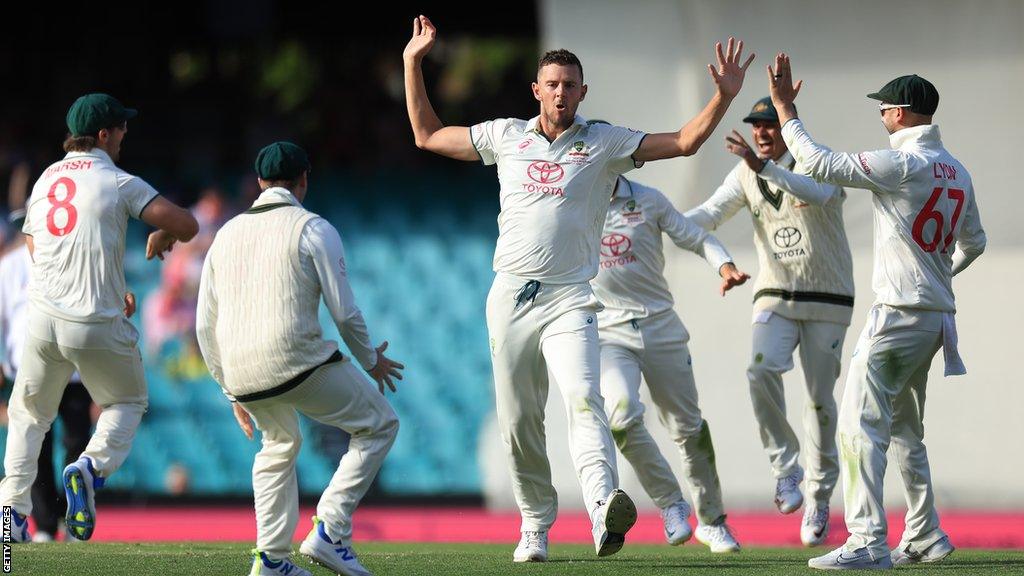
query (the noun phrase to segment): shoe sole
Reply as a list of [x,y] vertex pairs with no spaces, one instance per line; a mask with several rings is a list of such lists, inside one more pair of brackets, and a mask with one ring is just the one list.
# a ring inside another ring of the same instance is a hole
[[64,471],[63,479],[67,503],[65,521],[70,535],[79,540],[90,540],[95,527],[95,512],[88,504],[87,486],[81,470],[73,466]]
[[305,543],[302,543],[299,550],[302,555],[309,559],[311,563],[332,571],[341,576],[362,576],[370,574],[369,572],[360,573],[350,572],[347,568],[343,567],[340,568],[334,565],[328,560],[322,559],[316,556],[316,550],[311,551],[305,547]]
[[513,558],[513,563],[535,563],[546,562],[548,558],[539,556],[531,556],[524,559]]
[[637,513],[635,505],[629,496],[625,492],[617,491],[607,503],[607,510],[605,522],[606,537],[602,543],[598,552],[599,557],[609,556],[615,554],[623,547],[625,540],[625,535],[637,521]]
[[893,561],[893,566],[904,566],[920,564],[930,564],[942,562],[955,552],[955,548],[950,550],[941,556],[929,558],[923,558],[916,560],[910,560],[902,563]]

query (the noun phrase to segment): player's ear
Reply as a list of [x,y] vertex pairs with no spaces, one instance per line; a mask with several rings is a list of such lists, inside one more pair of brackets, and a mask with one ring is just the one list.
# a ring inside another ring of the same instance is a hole
[[583,84],[581,88],[581,94],[580,101],[582,102],[585,98],[587,93],[588,87],[586,84]]
[[107,128],[101,128],[97,134],[97,139],[96,137],[98,143],[104,145],[109,141],[110,135],[110,130]]
[[540,91],[540,85],[536,82],[531,83],[531,87],[534,97],[537,101],[541,101],[542,99]]

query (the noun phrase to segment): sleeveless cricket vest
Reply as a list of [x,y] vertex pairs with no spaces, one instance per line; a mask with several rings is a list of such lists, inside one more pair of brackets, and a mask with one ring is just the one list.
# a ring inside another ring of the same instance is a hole
[[[799,200],[784,190],[771,185],[751,170],[745,169],[743,187],[753,220],[755,243],[760,267],[754,285],[754,312],[770,311],[794,320],[827,321],[849,325],[853,308],[854,284],[852,274],[852,259],[843,222],[841,198],[822,206],[814,206]],[[788,152],[779,163],[792,171],[795,166]]]
[[270,390],[323,363],[337,351],[337,343],[323,340],[318,311],[321,294],[318,282],[301,269],[299,244],[304,225],[316,215],[300,207],[285,203],[260,204],[231,220],[220,230],[210,251],[216,282],[217,313],[216,336],[221,345],[224,387],[229,394],[237,397]]

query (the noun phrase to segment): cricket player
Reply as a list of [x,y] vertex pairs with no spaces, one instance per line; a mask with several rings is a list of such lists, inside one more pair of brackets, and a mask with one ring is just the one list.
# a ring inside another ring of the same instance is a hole
[[[32,260],[24,236],[20,231],[24,222],[25,210],[21,208],[10,211],[9,220],[16,236],[0,259],[0,347],[4,352],[4,361],[0,368],[4,386],[12,385],[16,377],[27,332],[28,300],[28,287]],[[53,429],[45,434],[40,450],[37,477],[32,487],[32,516],[36,524],[36,531],[32,538],[32,542],[50,542],[57,538],[60,501],[55,481],[56,475],[53,464]],[[91,425],[90,410],[92,402],[88,392],[81,384],[81,379],[77,372],[71,375],[58,408],[63,427],[62,442],[65,448],[65,465],[73,463],[88,445]],[[130,317],[134,310],[134,296],[128,293],[126,300],[126,317]]]
[[703,257],[722,276],[721,293],[745,282],[750,276],[737,270],[726,248],[714,237],[681,215],[660,191],[618,176],[601,238],[600,271],[591,283],[595,294],[605,307],[598,315],[601,367],[601,388],[613,438],[638,475],[644,489],[661,510],[666,541],[673,546],[687,542],[693,532],[689,524],[690,507],[683,496],[677,479],[644,424],[645,407],[640,400],[641,373],[662,420],[679,449],[698,519],[697,538],[716,552],[739,551],[739,545],[727,526],[709,426],[701,416],[688,346],[689,334],[673,309],[674,302],[664,275],[663,233],[668,235],[677,246]]
[[[258,534],[250,576],[310,576],[290,561],[291,542],[298,520],[298,491],[296,463],[302,441],[298,411],[325,425],[339,428],[351,434],[349,447],[318,504],[311,529],[299,551],[317,563],[346,576],[367,576],[371,573],[360,563],[352,546],[352,514],[372,482],[397,435],[398,419],[384,396],[385,385],[395,391],[394,378],[401,379],[402,365],[384,356],[387,342],[374,349],[348,282],[342,242],[337,230],[329,222],[304,208],[310,165],[306,153],[294,143],[278,142],[261,149],[255,164],[261,193],[250,209],[229,221],[216,235],[205,261],[200,283],[197,317],[197,340],[210,372],[232,402],[235,416],[246,435],[252,439],[253,421],[262,434],[262,446],[252,470]],[[379,385],[373,386],[358,367],[340,353],[336,342],[324,340],[317,315],[321,296],[356,361]]]
[[[841,370],[841,351],[853,311],[854,293],[851,255],[841,215],[845,194],[839,186],[819,183],[804,175],[806,168],[792,156],[782,139],[779,119],[769,97],[758,100],[743,121],[750,124],[756,152],[735,129],[727,139],[727,149],[743,158],[709,199],[685,215],[710,231],[746,207],[750,212],[760,271],[754,287],[752,350],[747,372],[749,388],[760,437],[776,479],[775,504],[784,515],[797,511],[805,501],[799,485],[806,474],[800,464],[800,442],[787,419],[782,375],[794,367],[793,354],[799,345],[807,395],[803,411],[808,496],[800,529],[801,540],[807,547],[822,544],[829,533],[829,502],[840,473],[835,439],[837,411],[833,388]],[[800,199],[808,194],[828,200],[810,202]]]
[[[771,97],[781,120],[783,140],[811,176],[822,181],[871,190],[874,209],[875,250],[873,284],[876,299],[852,357],[839,418],[839,435],[845,502],[845,519],[850,536],[845,545],[828,554],[809,560],[810,567],[822,569],[886,568],[896,565],[941,561],[955,550],[939,525],[924,439],[923,419],[928,369],[937,350],[943,348],[946,376],[967,373],[958,353],[952,280],[983,252],[986,242],[969,173],[943,146],[938,127],[931,122],[940,98],[933,84],[916,75],[898,77],[867,97],[878,100],[882,121],[890,136],[891,149],[850,154],[833,152],[815,143],[798,118],[793,102],[803,82],[793,84],[789,56],[780,53],[768,68]],[[891,445],[898,460],[908,507],[905,529],[898,547],[890,552],[886,545],[887,527],[882,497],[887,451]],[[815,200],[828,201],[823,193]]]
[[494,258],[496,277],[486,304],[499,425],[508,454],[514,494],[522,515],[521,540],[513,555],[514,562],[543,561],[547,559],[547,534],[556,517],[557,502],[545,449],[544,412],[550,375],[561,391],[568,418],[570,450],[592,523],[595,548],[599,557],[613,554],[622,548],[626,531],[636,522],[636,509],[629,497],[617,487],[614,447],[599,387],[600,357],[596,314],[602,308],[589,283],[597,274],[601,229],[616,178],[640,162],[694,154],[715,128],[739,90],[753,55],[740,65],[743,44],[730,39],[725,54],[717,44],[718,66],[708,66],[717,91],[705,109],[676,133],[648,134],[605,124],[588,125],[576,112],[587,91],[579,58],[565,50],[550,51],[541,58],[532,91],[541,113],[530,120],[498,119],[470,127],[442,125],[428,100],[420,63],[435,41],[436,29],[424,15],[414,19],[412,37],[404,52],[407,107],[417,147],[455,159],[497,164],[500,187],[499,235]]
[[70,535],[83,541],[91,538],[96,520],[94,493],[123,463],[148,402],[143,369],[137,346],[138,333],[126,318],[127,301],[123,265],[127,219],[135,217],[159,229],[148,237],[147,258],[160,257],[178,241],[188,242],[199,228],[191,213],[160,196],[147,182],[116,167],[128,121],[137,114],[107,94],[88,94],[75,101],[65,118],[71,135],[63,142],[67,156],[47,168],[32,189],[23,228],[33,262],[29,290],[27,334],[9,409],[9,431],[4,463],[7,475],[0,485],[0,504],[13,507],[16,525],[32,510],[30,490],[37,473],[37,460],[43,438],[54,419],[70,375],[77,370],[92,399],[102,408],[95,431],[85,451],[62,472],[68,504],[65,519]]

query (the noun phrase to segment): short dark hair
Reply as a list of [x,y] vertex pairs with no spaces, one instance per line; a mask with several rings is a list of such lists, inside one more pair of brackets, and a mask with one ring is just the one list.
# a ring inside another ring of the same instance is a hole
[[294,191],[301,181],[303,175],[307,174],[307,171],[303,171],[303,173],[293,180],[278,179],[272,180],[265,180],[261,179],[264,185],[263,190],[275,187],[285,188],[290,191]]
[[567,66],[573,65],[577,66],[580,72],[582,82],[583,74],[583,67],[578,57],[571,52],[565,49],[559,49],[546,52],[540,59],[538,65],[538,73],[545,66],[552,64]]

